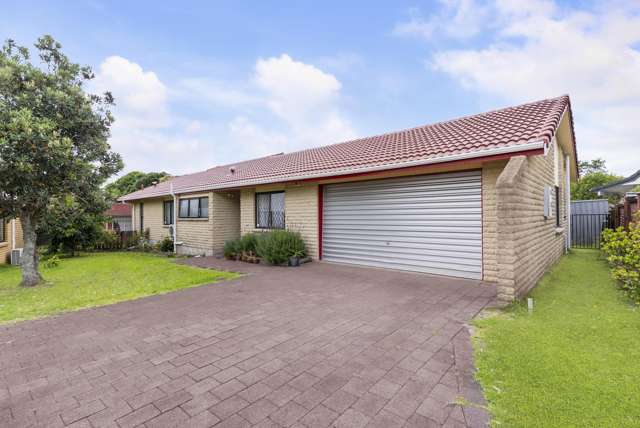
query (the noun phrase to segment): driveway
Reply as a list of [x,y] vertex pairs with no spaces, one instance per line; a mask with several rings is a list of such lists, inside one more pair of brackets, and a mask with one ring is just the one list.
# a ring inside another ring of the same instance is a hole
[[2,426],[145,426],[244,427],[327,427],[378,427],[485,426],[488,415],[477,405],[459,406],[463,402],[485,404],[479,387],[473,378],[472,352],[466,323],[495,297],[495,288],[482,282],[312,262],[297,268],[273,268],[207,258],[190,259],[188,263],[248,273],[236,280],[44,319],[0,327],[0,419]]

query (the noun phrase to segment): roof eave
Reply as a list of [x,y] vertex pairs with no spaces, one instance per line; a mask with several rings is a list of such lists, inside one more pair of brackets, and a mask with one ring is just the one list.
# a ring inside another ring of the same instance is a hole
[[546,144],[546,140],[542,139],[515,146],[509,146],[443,156],[436,158],[416,160],[416,161],[394,163],[361,168],[344,169],[327,172],[312,174],[304,174],[293,176],[284,176],[276,179],[272,178],[267,178],[220,184],[216,185],[208,185],[192,186],[187,188],[179,189],[179,193],[187,193],[208,190],[221,190],[294,181],[307,181],[317,179],[326,179],[339,176],[346,174],[355,174],[379,172],[396,169],[432,165],[442,163],[475,159],[480,159],[503,154],[517,155],[523,152],[530,152],[538,149],[542,153]]

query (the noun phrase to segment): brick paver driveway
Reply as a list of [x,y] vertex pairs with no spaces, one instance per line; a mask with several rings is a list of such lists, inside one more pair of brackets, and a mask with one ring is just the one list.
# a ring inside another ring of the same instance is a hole
[[113,426],[128,427],[144,424],[149,427],[182,426],[223,427],[270,426],[324,427],[483,426],[487,415],[477,406],[459,407],[460,398],[482,405],[482,393],[473,379],[472,351],[465,323],[494,298],[495,288],[477,282],[390,271],[314,263],[297,268],[272,268],[210,259],[191,259],[190,263],[231,267],[251,273],[237,280],[44,319],[0,327],[0,426]]

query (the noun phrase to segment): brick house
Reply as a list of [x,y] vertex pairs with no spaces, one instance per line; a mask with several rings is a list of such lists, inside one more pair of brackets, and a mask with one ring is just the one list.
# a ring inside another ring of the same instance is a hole
[[153,241],[175,233],[178,253],[220,255],[225,241],[249,232],[285,228],[299,231],[305,239],[311,258],[325,261],[413,271],[496,282],[502,300],[511,300],[527,292],[567,248],[569,241],[569,184],[578,177],[575,137],[569,96],[554,98],[434,124],[286,154],[279,154],[223,166],[175,178],[124,196],[121,200],[133,204],[133,229],[148,230]]
[[21,224],[19,219],[0,219],[0,264],[5,264],[10,262],[11,252],[14,249],[22,248],[23,244],[22,231]]

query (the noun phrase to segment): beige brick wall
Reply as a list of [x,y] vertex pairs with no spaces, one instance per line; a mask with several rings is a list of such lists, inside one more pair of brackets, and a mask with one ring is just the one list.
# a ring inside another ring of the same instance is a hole
[[[13,240],[13,235],[12,220],[6,220],[5,227],[5,240],[2,242],[0,242],[0,264],[10,263],[10,256],[12,248]],[[21,224],[19,220],[16,220],[15,226],[16,234],[16,243],[15,248],[23,248],[22,229]]]
[[285,194],[285,202],[286,220],[287,228],[300,233],[306,244],[309,256],[314,259],[318,259],[318,185],[312,184],[293,187],[287,187]]
[[224,243],[229,240],[240,238],[240,194],[237,192],[221,192],[219,193],[212,193],[212,209],[211,209],[213,225],[213,253],[216,255],[222,255],[223,251]]
[[177,249],[179,254],[199,255],[203,254],[208,255],[214,255],[213,240],[213,227],[212,214],[214,209],[213,204],[213,192],[207,193],[199,193],[178,195],[178,199],[184,199],[200,197],[208,197],[209,217],[205,219],[182,219],[178,217],[177,222],[177,242],[183,242]]
[[172,200],[172,198],[158,198],[156,199],[148,199],[143,201],[139,201],[133,204],[133,214],[134,230],[140,232],[140,204],[144,203],[144,230],[149,229],[149,236],[151,241],[154,242],[158,241],[169,235],[169,227],[163,225],[163,200]]
[[496,182],[506,163],[505,161],[491,163],[485,164],[482,169],[482,204],[483,210],[482,214],[483,228],[483,280],[497,283],[498,275],[498,261],[497,212],[497,205]]
[[314,184],[304,185],[270,186],[264,186],[253,189],[245,189],[241,191],[240,202],[241,234],[263,230],[255,228],[255,192],[282,190],[285,190],[285,216],[287,229],[300,232],[306,244],[309,255],[314,259],[318,259],[318,185]]
[[547,155],[539,155],[527,157],[519,156],[512,158],[498,178],[496,187],[497,205],[498,275],[498,293],[501,300],[509,301],[524,295],[533,288],[544,273],[564,253],[566,228],[565,207],[564,155],[559,147],[558,168],[560,191],[560,229],[556,230],[555,211],[550,218],[544,218],[544,187],[555,185],[554,174],[553,144]]

